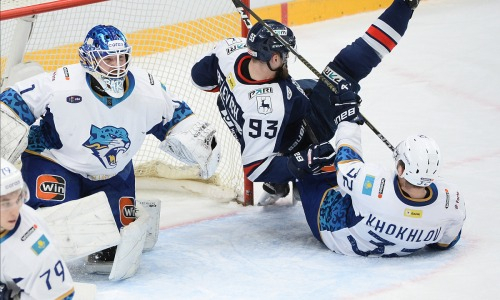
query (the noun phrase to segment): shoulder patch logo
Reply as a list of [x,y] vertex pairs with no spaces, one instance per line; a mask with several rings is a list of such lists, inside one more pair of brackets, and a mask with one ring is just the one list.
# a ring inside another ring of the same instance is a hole
[[290,100],[292,98],[292,94],[293,94],[291,89],[287,86],[286,88],[287,92],[287,100]]
[[24,241],[30,237],[28,236],[32,236],[30,235],[39,227],[35,224],[26,232],[25,232],[21,238],[21,241]]
[[80,103],[82,101],[82,97],[77,95],[71,95],[73,96],[68,96],[66,99],[67,102],[70,103]]
[[70,77],[69,72],[67,67],[64,67],[63,70],[65,77],[66,80],[70,80]]
[[370,196],[371,196],[373,188],[375,177],[371,175],[366,175],[363,185],[362,195],[363,194]]
[[32,250],[36,255],[40,255],[48,246],[50,244],[49,240],[44,236],[46,235],[42,235],[32,246]]
[[423,212],[422,210],[410,209],[408,208],[404,210],[404,215],[405,217],[418,218],[422,218],[423,214]]
[[446,200],[445,207],[447,210],[449,207],[449,205],[450,197],[448,189],[445,189],[446,196]]
[[246,44],[242,43],[238,44],[236,44],[232,45],[227,48],[226,49],[226,54],[229,55],[234,52],[242,49],[246,48]]
[[234,74],[232,73],[233,72],[229,73],[226,79],[228,85],[231,91],[232,90],[233,90],[236,85],[236,82]]
[[228,45],[229,46],[239,43],[243,42],[242,41],[242,39],[235,37],[231,37],[233,38],[227,38],[225,41]]
[[380,184],[378,194],[378,198],[382,198],[383,197],[383,193],[385,185],[385,178],[382,178]]

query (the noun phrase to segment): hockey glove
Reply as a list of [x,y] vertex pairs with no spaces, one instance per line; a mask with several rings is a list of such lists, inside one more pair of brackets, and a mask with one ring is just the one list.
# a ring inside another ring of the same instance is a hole
[[265,182],[262,187],[265,193],[263,193],[258,202],[259,207],[260,206],[264,206],[273,204],[278,200],[285,197],[289,194],[290,190],[289,185],[288,183],[276,184],[278,183],[273,183]]
[[193,116],[183,121],[191,128],[184,130],[186,126],[176,126],[160,145],[160,149],[168,153],[179,160],[189,165],[198,165],[200,172],[200,177],[207,179],[214,174],[220,161],[221,155],[221,147],[217,142],[215,135],[216,130],[212,125],[206,122],[198,120]]
[[333,164],[335,159],[335,152],[333,147],[330,143],[326,142],[321,144],[311,145],[308,149],[301,151],[289,156],[288,161],[288,168],[294,177],[300,179],[306,175],[311,174],[317,174],[321,173],[321,169],[326,166],[329,166]]
[[359,111],[359,106],[361,102],[361,98],[353,91],[350,83],[345,80],[341,80],[338,84],[338,94],[332,94],[330,101],[334,107],[333,111],[334,119],[335,124],[338,125],[342,121],[347,121],[356,123],[362,125],[364,121]]

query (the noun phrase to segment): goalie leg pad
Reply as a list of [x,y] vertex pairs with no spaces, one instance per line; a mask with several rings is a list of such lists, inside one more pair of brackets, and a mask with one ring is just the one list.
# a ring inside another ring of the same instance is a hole
[[98,193],[76,200],[63,203],[59,205],[37,209],[36,211],[44,220],[56,242],[59,251],[65,260],[68,261],[86,256],[92,253],[117,245],[120,241],[120,234],[116,226],[113,215],[109,206],[105,192],[98,192]]
[[128,225],[122,228],[121,233],[121,240],[117,247],[116,253],[110,275],[109,276],[109,280],[115,281],[116,280],[120,280],[132,277],[136,273],[140,263],[140,259],[144,248],[146,237],[146,233],[148,229],[148,222],[149,216],[145,209],[136,220]]
[[144,251],[151,250],[155,245],[158,239],[160,219],[161,205],[161,201],[157,199],[152,200],[136,200],[136,209],[137,207],[136,215],[139,219],[144,212],[144,211],[149,215],[148,222],[148,228],[146,234],[146,238],[145,242]]

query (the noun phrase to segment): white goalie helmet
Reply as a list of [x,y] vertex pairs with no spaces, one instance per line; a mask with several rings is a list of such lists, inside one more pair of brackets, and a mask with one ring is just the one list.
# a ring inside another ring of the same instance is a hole
[[440,150],[437,144],[434,140],[423,135],[415,135],[407,138],[398,144],[393,154],[397,169],[398,162],[401,161],[404,163],[405,167],[404,171],[401,177],[406,179],[410,183],[417,186],[425,187],[430,185],[438,176],[438,171],[441,159],[441,155]]
[[96,79],[107,94],[114,98],[121,98],[124,94],[124,83],[128,70],[129,65],[131,58],[131,48],[127,42],[125,35],[114,26],[106,25],[97,25],[89,31],[82,45],[79,49],[80,62],[87,72]]
[[15,166],[5,159],[1,157],[0,174],[0,196],[6,195],[18,190],[25,188],[25,185],[21,173]]

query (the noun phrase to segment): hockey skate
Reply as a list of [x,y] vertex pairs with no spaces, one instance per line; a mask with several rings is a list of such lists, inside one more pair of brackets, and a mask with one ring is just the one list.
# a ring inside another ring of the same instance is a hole
[[116,246],[108,248],[89,255],[85,264],[85,269],[87,273],[92,274],[99,274],[106,275],[110,274],[112,268],[117,247]]

